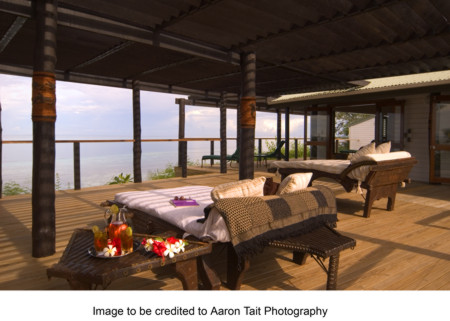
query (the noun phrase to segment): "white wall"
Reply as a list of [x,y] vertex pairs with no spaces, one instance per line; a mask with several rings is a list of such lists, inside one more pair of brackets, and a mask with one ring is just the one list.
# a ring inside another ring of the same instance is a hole
[[372,118],[365,121],[350,127],[349,128],[349,139],[350,143],[349,145],[349,149],[357,150],[361,147],[370,143],[375,137],[375,118]]
[[412,139],[409,143],[405,138],[405,150],[411,153],[416,158],[418,162],[411,171],[410,178],[415,181],[429,182],[429,137],[428,126],[430,102],[430,94],[419,95],[400,97],[395,97],[398,99],[405,99],[404,126],[405,133],[411,128],[411,132],[408,136]]

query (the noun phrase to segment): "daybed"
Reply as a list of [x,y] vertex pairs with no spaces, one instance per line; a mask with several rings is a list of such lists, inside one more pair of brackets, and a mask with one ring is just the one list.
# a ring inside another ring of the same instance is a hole
[[365,154],[363,150],[358,151],[350,160],[317,160],[295,161],[280,161],[272,162],[267,170],[270,172],[277,172],[281,174],[282,178],[293,173],[312,172],[312,177],[311,182],[319,178],[324,177],[332,178],[343,186],[346,191],[349,192],[356,188],[360,193],[362,188],[367,190],[364,208],[364,217],[368,218],[370,216],[372,205],[374,201],[382,198],[388,198],[387,208],[388,212],[394,210],[395,199],[397,190],[399,185],[407,181],[409,173],[412,168],[418,161],[406,151],[376,153],[374,143],[366,146],[368,150]]
[[[179,236],[187,237],[191,235],[200,240],[214,242],[213,249],[227,247],[227,285],[232,289],[239,289],[243,276],[249,265],[249,258],[260,251],[271,242],[310,233],[324,226],[333,226],[338,219],[334,194],[330,189],[324,186],[307,187],[311,175],[297,174],[285,180],[279,189],[276,183],[269,184],[264,177],[225,184],[215,187],[197,186],[135,192],[118,193],[113,201],[108,202],[126,206],[133,212],[132,223],[135,233],[154,233],[160,231],[171,231]],[[213,256],[204,256],[199,263],[200,277],[206,288],[219,289],[220,280],[213,268]],[[198,202],[199,206],[176,208],[168,202],[176,196],[190,197]],[[337,272],[337,267],[331,271],[331,258],[329,278],[335,280]],[[296,250],[314,254],[306,251],[303,242]],[[333,252],[334,258],[344,247]],[[279,195],[263,195],[277,191]],[[336,287],[335,285],[327,286],[330,290]],[[275,243],[270,246],[284,247]],[[347,242],[349,247],[355,244]]]

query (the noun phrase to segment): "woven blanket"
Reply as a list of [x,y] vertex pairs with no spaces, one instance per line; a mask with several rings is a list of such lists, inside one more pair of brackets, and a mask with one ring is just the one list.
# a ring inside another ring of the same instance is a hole
[[226,198],[216,201],[215,206],[223,217],[227,225],[230,234],[231,242],[239,258],[246,258],[261,251],[270,241],[306,233],[325,224],[335,224],[337,220],[336,198],[333,192],[325,186],[319,185],[279,196],[274,195],[259,197]]

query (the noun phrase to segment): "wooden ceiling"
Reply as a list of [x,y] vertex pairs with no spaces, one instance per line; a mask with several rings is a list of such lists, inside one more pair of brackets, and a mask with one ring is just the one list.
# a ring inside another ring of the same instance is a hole
[[[63,80],[130,88],[132,80],[140,80],[142,90],[180,93],[200,97],[218,98],[223,91],[230,95],[239,94],[241,86],[240,57],[241,52],[255,51],[257,60],[256,87],[258,97],[274,97],[282,94],[334,89],[350,87],[355,80],[450,69],[450,0],[249,0],[162,0],[158,1],[132,0],[58,0],[57,56],[57,78]],[[32,72],[35,25],[31,0],[1,0],[0,5],[0,73],[30,76]]]

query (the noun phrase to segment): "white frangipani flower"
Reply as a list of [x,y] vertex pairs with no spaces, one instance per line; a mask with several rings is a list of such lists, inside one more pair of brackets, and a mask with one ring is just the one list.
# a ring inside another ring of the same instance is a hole
[[103,255],[106,257],[112,257],[116,255],[117,249],[113,245],[109,244],[108,246],[103,249]]

